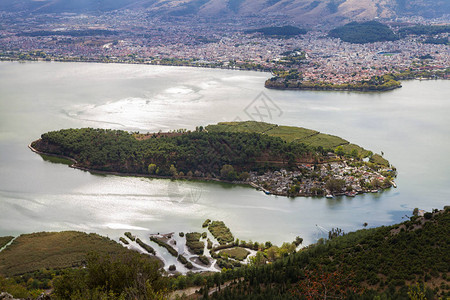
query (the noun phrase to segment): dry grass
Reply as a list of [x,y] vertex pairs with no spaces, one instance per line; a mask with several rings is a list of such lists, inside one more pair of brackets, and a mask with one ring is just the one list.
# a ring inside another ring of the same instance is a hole
[[4,237],[0,237],[0,249],[2,248],[10,242],[14,237],[10,236],[6,236]]
[[96,234],[89,234],[81,232],[69,231],[65,232],[44,232],[20,235],[13,243],[0,253],[0,274],[8,276],[16,275],[31,272],[45,268],[49,269],[54,267],[55,269],[79,266],[83,264],[87,253],[94,251],[100,253],[113,255],[128,251],[128,250],[116,242]]

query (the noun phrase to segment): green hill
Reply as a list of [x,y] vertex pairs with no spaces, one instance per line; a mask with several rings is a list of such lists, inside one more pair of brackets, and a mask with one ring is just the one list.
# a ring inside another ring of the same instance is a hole
[[77,266],[81,266],[85,261],[86,254],[93,251],[103,254],[117,255],[129,251],[116,242],[96,234],[88,234],[81,232],[67,231],[65,232],[42,232],[30,234],[23,234],[16,238],[7,248],[0,252],[0,275],[10,276],[32,272],[47,268],[48,269],[59,269]]
[[320,147],[324,149],[334,149],[339,146],[343,146],[345,151],[349,153],[354,149],[364,156],[368,155],[369,151],[359,146],[352,144],[348,141],[339,137],[332,135],[321,133],[317,131],[300,127],[276,125],[262,122],[250,121],[246,121],[244,122],[222,122],[215,125],[209,125],[205,128],[210,132],[236,132],[259,133],[274,137],[278,137],[287,142],[301,143],[313,147]]
[[359,44],[376,42],[397,40],[398,38],[394,33],[388,26],[378,22],[374,21],[370,21],[368,22],[359,23],[357,22],[352,22],[334,29],[329,32],[329,37],[339,38],[343,41],[351,43],[359,43]]
[[292,26],[283,26],[279,27],[273,26],[275,27],[266,27],[257,29],[247,30],[246,33],[254,33],[256,32],[261,33],[266,36],[271,36],[290,37],[305,34],[308,32],[304,29]]

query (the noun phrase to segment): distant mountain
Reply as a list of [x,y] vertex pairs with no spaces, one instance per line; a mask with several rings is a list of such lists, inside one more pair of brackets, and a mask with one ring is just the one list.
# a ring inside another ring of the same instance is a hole
[[140,9],[148,11],[150,15],[168,17],[193,17],[223,19],[234,17],[242,17],[249,16],[267,18],[281,18],[301,24],[326,24],[347,23],[351,21],[365,21],[377,18],[390,18],[400,16],[409,16],[414,15],[428,17],[437,17],[450,13],[450,1],[446,0],[0,0],[0,10],[16,12],[21,11],[33,13],[59,13],[63,12],[78,13],[96,13],[120,9]]

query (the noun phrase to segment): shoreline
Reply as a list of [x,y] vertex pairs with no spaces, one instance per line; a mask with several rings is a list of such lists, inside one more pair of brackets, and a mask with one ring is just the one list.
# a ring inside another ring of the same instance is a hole
[[0,62],[16,62],[21,63],[32,62],[55,63],[83,63],[106,64],[113,64],[136,65],[163,66],[172,67],[184,67],[195,68],[214,69],[221,70],[242,71],[246,71],[266,73],[272,73],[272,70],[252,69],[225,67],[211,66],[203,65],[181,64],[176,65],[160,63],[143,62],[129,61],[112,61],[90,60],[71,60],[55,59],[48,61],[35,59],[37,60],[23,60],[3,58],[0,57]]
[[182,180],[196,181],[209,182],[213,182],[226,183],[236,185],[242,185],[251,186],[250,183],[244,182],[235,182],[223,180],[216,178],[190,178],[186,176],[182,177],[172,177],[155,175],[136,173],[130,173],[110,171],[106,171],[91,169],[84,167],[78,166],[75,164],[79,163],[73,158],[58,154],[48,153],[43,152],[36,149],[31,146],[33,142],[28,145],[29,149],[36,154],[50,156],[69,160],[73,162],[69,167],[75,169],[88,172],[95,174],[106,175],[111,175],[128,177],[129,176],[134,177],[153,178],[157,179]]
[[[79,162],[72,158],[62,155],[47,153],[35,149],[32,145],[35,141],[31,142],[27,147],[33,152],[40,155],[44,155],[66,159],[74,163],[68,167],[98,175],[110,175],[128,177],[155,178],[153,179],[182,180],[191,181],[210,182],[223,183],[235,185],[247,186],[253,188],[257,191],[261,191],[267,195],[280,196],[290,198],[302,197],[323,198],[328,198],[326,199],[343,196],[354,198],[357,195],[369,193],[375,193],[375,190],[363,191],[356,191],[353,195],[349,195],[345,192],[331,194],[332,197],[327,197],[330,195],[316,195],[304,193],[300,193],[294,196],[284,193],[271,191],[266,189],[260,185],[256,184],[253,182],[233,181],[229,181],[217,178],[194,178],[185,176],[181,177],[180,176],[174,177],[135,173],[131,173],[97,170],[75,165]],[[393,180],[389,188],[380,188],[376,190],[376,193],[389,189],[393,187],[396,188],[397,186]]]
[[[273,70],[253,69],[237,68],[201,65],[183,64],[176,65],[156,63],[131,61],[112,61],[90,60],[72,60],[54,59],[49,61],[36,59],[24,60],[1,58],[0,56],[0,62],[16,62],[20,63],[33,62],[62,63],[86,63],[109,64],[139,65],[157,66],[176,67],[198,68],[222,70],[257,72],[273,74]],[[276,87],[268,86],[264,82],[264,88],[272,90],[306,91],[321,91],[344,92],[376,93],[381,93],[394,90],[403,87],[400,85],[379,90],[375,89],[373,90],[369,89],[329,88],[295,87]],[[441,77],[437,78],[415,77],[402,79],[400,77],[399,80],[450,80],[450,77],[448,78]],[[265,81],[272,79],[270,78]]]
[[[400,88],[402,88],[402,85],[397,86],[388,88],[380,89],[359,89],[341,88],[337,88],[329,87],[331,88],[326,88],[316,87],[318,88],[310,87],[273,87],[265,85],[265,88],[275,90],[293,90],[293,91],[297,90],[302,91],[300,90],[311,91],[325,91],[336,92],[334,91],[351,92],[371,93],[384,92],[391,91]],[[444,80],[446,79],[441,78]]]

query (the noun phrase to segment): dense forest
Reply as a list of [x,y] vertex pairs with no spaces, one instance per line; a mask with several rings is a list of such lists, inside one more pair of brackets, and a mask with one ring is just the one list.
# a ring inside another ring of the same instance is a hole
[[359,23],[357,22],[352,22],[334,29],[329,32],[329,37],[339,38],[343,41],[351,43],[358,43],[360,44],[376,42],[397,40],[398,38],[394,33],[388,26],[378,22],[374,21],[370,21],[368,22]]
[[307,33],[307,30],[300,28],[292,26],[283,26],[279,27],[267,27],[256,29],[251,30],[247,30],[246,33],[254,33],[256,32],[261,33],[266,36],[274,36],[289,37],[293,36],[300,35]]
[[283,166],[288,167],[304,157],[312,154],[319,155],[314,147],[294,142],[286,142],[280,138],[257,133],[207,132],[201,128],[193,132],[186,132],[142,135],[129,133],[124,131],[84,128],[82,129],[66,129],[43,134],[41,139],[32,143],[33,147],[42,152],[66,156],[75,159],[78,167],[87,168],[91,170],[146,174],[164,176],[172,176],[219,177],[223,167],[231,165],[233,169],[226,175],[227,179],[237,179],[238,175],[245,172]]

